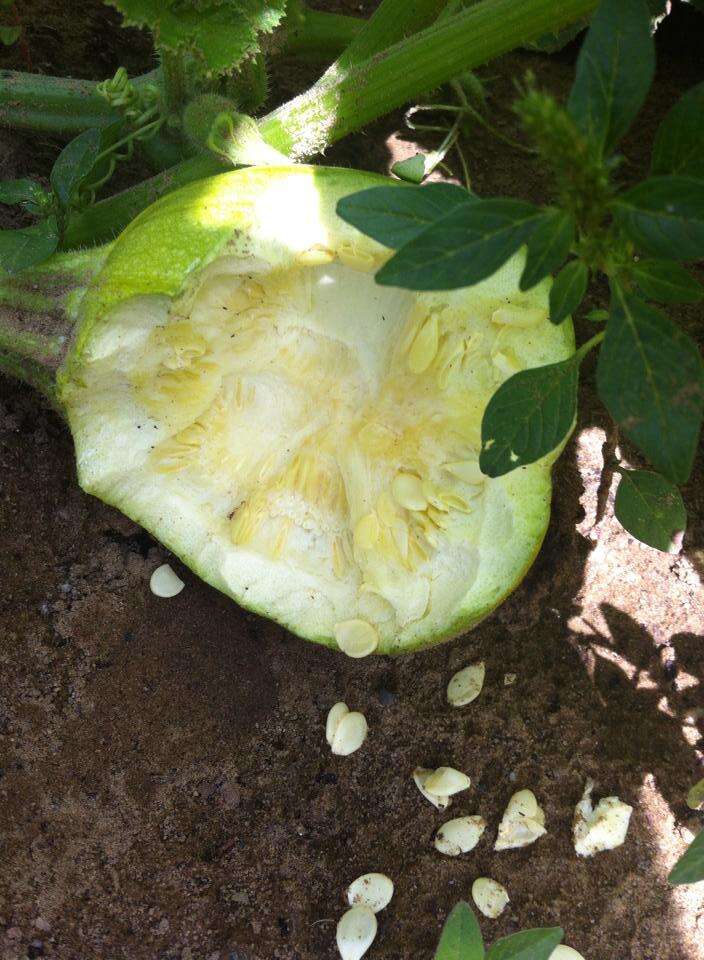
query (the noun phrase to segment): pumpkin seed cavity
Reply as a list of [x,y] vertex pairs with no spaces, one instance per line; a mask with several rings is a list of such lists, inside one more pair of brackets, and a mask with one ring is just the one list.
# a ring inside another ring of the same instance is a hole
[[[490,483],[478,468],[482,413],[498,382],[514,371],[496,359],[515,350],[541,316],[503,298],[460,291],[416,295],[375,285],[368,250],[355,251],[347,240],[338,251],[316,246],[275,267],[261,260],[227,256],[210,264],[179,299],[144,295],[122,303],[110,319],[105,344],[97,336],[83,382],[92,397],[103,396],[106,408],[124,404],[138,427],[136,444],[123,449],[131,464],[148,469],[170,509],[196,510],[227,587],[285,623],[307,617],[309,632],[335,637],[340,649],[356,658],[447,626],[477,576],[481,559],[478,547]],[[499,508],[510,540],[511,511],[495,491]]]

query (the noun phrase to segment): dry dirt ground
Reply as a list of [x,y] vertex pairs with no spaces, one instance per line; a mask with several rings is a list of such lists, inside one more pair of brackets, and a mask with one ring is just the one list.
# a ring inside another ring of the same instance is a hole
[[[506,604],[474,632],[441,649],[404,658],[355,662],[300,642],[265,620],[244,612],[179,567],[187,588],[173,601],[156,599],[147,580],[165,553],[147,534],[77,488],[68,431],[28,388],[0,381],[0,958],[47,957],[63,960],[332,960],[344,885],[368,869],[387,872],[397,885],[370,956],[380,960],[430,959],[444,916],[480,874],[505,883],[512,901],[500,920],[481,922],[487,940],[530,926],[560,924],[587,960],[703,960],[704,898],[702,886],[669,890],[665,874],[703,822],[683,802],[689,784],[703,775],[704,493],[702,456],[685,494],[691,521],[680,556],[661,555],[634,542],[613,520],[613,484],[598,485],[602,463],[612,441],[587,368],[575,436],[556,469],[553,519],[544,548],[527,580]],[[21,3],[34,69],[98,77],[126,61],[137,70],[150,62],[144,39],[116,31],[117,18],[90,0]],[[683,10],[659,38],[660,68],[645,114],[624,146],[627,177],[643,171],[656,124],[682,90],[702,78],[704,23]],[[481,813],[492,826],[472,855],[443,859],[430,844],[441,818],[412,785],[411,770],[418,765],[452,764],[471,773],[474,787],[456,803],[452,813]],[[572,810],[589,775],[602,795],[616,793],[635,808],[627,843],[618,851],[578,861],[569,840]],[[531,162],[478,129],[466,144],[476,190],[545,198],[546,178]],[[530,66],[548,88],[565,93],[575,50],[550,59],[522,53],[484,68],[497,125],[516,132],[507,103],[514,77]],[[527,850],[493,854],[490,836],[512,791],[533,788],[546,809],[548,835]],[[391,156],[411,152],[396,115],[328,153],[327,161],[387,170]],[[371,733],[365,746],[349,758],[332,758],[323,735],[326,710],[340,698],[367,714]],[[0,133],[0,176],[46,173],[56,145]],[[481,657],[487,664],[486,688],[477,703],[458,713],[444,703],[444,687],[453,670]],[[276,72],[273,96],[301,83],[302,73],[283,63]],[[679,309],[678,320],[701,335],[702,310]],[[7,66],[21,66],[18,53],[2,52]]]

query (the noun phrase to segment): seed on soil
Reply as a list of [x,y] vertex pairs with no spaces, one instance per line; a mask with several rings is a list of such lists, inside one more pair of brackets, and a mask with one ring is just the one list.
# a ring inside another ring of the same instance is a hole
[[509,897],[505,888],[495,880],[485,877],[480,877],[474,881],[472,888],[472,897],[476,906],[484,916],[494,919],[498,918],[505,908],[509,901]]
[[150,579],[150,588],[153,594],[162,598],[170,598],[174,597],[180,593],[186,584],[178,577],[169,564],[163,564],[157,568],[153,572]]
[[348,886],[347,897],[350,906],[364,906],[377,913],[385,908],[391,900],[394,892],[394,884],[388,876],[380,873],[369,873],[359,877]]
[[326,723],[326,739],[329,745],[332,746],[334,734],[342,718],[350,712],[346,703],[342,702],[336,702],[328,713]]
[[334,628],[334,636],[340,650],[352,658],[361,658],[369,655],[374,652],[379,642],[378,634],[374,627],[366,621],[359,619],[352,619],[336,624]]
[[428,776],[424,785],[427,792],[437,797],[448,797],[465,790],[471,786],[471,780],[467,775],[451,767],[439,767]]
[[591,795],[594,788],[594,781],[587,780],[583,796],[575,808],[573,827],[573,834],[575,851],[580,856],[590,856],[598,852],[614,849],[622,845],[626,837],[633,808],[614,796],[601,799],[595,808],[592,804]]
[[359,749],[365,740],[368,732],[368,726],[364,715],[359,712],[354,711],[345,713],[339,720],[332,736],[331,747],[332,753],[339,756],[347,756]]
[[515,684],[518,676],[514,673],[506,673],[504,676],[504,686],[510,686]]
[[434,840],[435,847],[439,852],[449,856],[457,856],[471,851],[478,843],[487,825],[485,820],[479,816],[464,816],[446,822],[438,831]]
[[447,689],[447,699],[449,704],[454,707],[462,707],[467,705],[478,697],[482,689],[485,677],[485,662],[478,662],[462,669],[454,674],[450,680]]
[[546,833],[545,825],[545,814],[538,804],[535,796],[530,790],[524,789],[514,794],[508,804],[499,828],[497,839],[493,848],[497,851],[528,846]]
[[704,806],[704,778],[703,778],[689,790],[686,800],[688,807],[693,810],[698,810]]
[[434,771],[429,769],[418,767],[413,771],[413,779],[422,795],[439,810],[446,810],[452,803],[450,796],[438,796],[428,791],[425,786],[427,780]]
[[586,960],[578,951],[564,944],[559,944],[550,955],[549,960]]
[[337,946],[342,960],[360,960],[374,940],[377,930],[377,921],[374,913],[368,906],[354,906],[343,915],[337,925],[336,938]]

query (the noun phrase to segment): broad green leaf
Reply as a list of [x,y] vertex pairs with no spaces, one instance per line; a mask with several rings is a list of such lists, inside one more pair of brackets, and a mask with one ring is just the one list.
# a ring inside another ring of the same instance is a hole
[[678,885],[696,883],[704,880],[704,829],[699,833],[685,853],[677,863],[668,877],[669,882],[674,885]]
[[229,72],[245,59],[253,56],[260,51],[260,34],[270,32],[277,27],[285,14],[286,0],[204,0],[185,4],[177,0],[109,0],[124,16],[126,24],[146,27],[153,32],[157,47],[168,50],[187,50],[200,59],[207,70],[220,75]]
[[649,298],[662,302],[696,302],[704,298],[704,287],[679,264],[670,260],[664,260],[644,259],[633,265],[633,279],[641,291]]
[[9,205],[40,201],[47,194],[38,183],[29,179],[17,179],[19,180],[4,181],[0,182],[0,203]]
[[630,238],[639,248],[656,257],[678,260],[692,260],[704,257],[704,182],[690,177],[676,176],[657,176],[644,181],[614,200],[613,209],[617,219]]
[[481,471],[491,477],[501,476],[517,468],[534,462],[552,451],[569,434],[576,416],[579,361],[574,357],[561,362],[520,371],[504,382],[492,396],[484,412],[481,429],[482,447],[479,460]]
[[340,199],[337,205],[337,213],[342,219],[386,246],[396,249],[407,243],[459,205],[475,200],[472,194],[460,187],[451,184],[434,183],[421,187],[409,187],[401,190],[396,186],[381,186],[369,188]]
[[415,184],[420,184],[425,176],[425,156],[419,153],[402,161],[398,161],[392,165],[391,170],[397,177],[407,182]]
[[628,129],[641,108],[652,82],[655,64],[654,42],[651,33],[649,11],[645,0],[602,0],[594,16],[578,57],[575,80],[567,104],[568,111],[583,134],[601,157],[610,154]]
[[71,141],[62,151],[54,164],[50,176],[51,185],[60,203],[64,207],[69,206],[81,184],[90,173],[94,166],[101,147],[101,131],[95,127],[85,131]]
[[466,902],[460,900],[451,911],[444,925],[435,955],[433,960],[484,960],[484,946],[480,928],[474,913]]
[[511,936],[498,940],[491,946],[486,955],[486,960],[549,960],[550,955],[561,942],[564,935],[563,929],[559,928],[539,928],[520,932]]
[[56,250],[59,240],[57,223],[53,217],[32,226],[20,229],[0,231],[0,273],[4,271],[9,274],[14,274],[46,260]]
[[527,241],[538,222],[541,211],[530,204],[508,199],[487,199],[461,204],[402,247],[376,274],[377,283],[415,290],[447,290],[470,286],[493,274]]
[[620,481],[615,500],[615,515],[624,528],[641,542],[664,552],[675,553],[679,551],[687,519],[685,507],[679,489],[659,474],[650,471],[622,469]]
[[600,397],[626,436],[634,442],[658,470],[675,483],[685,483],[690,474],[704,408],[704,365],[695,342],[663,313],[614,284],[611,310],[598,360],[597,384]]
[[651,171],[653,175],[668,174],[678,174],[704,178],[704,81],[685,93],[665,117],[656,134],[651,163]]
[[526,264],[520,280],[520,289],[528,290],[559,268],[567,257],[575,237],[575,223],[573,215],[561,210],[554,210],[545,213],[531,235],[528,244]]
[[580,304],[586,292],[590,273],[582,260],[573,260],[566,264],[555,279],[550,290],[549,301],[550,320],[554,324],[559,324],[575,311]]
[[0,43],[6,46],[9,46],[15,43],[19,38],[21,34],[21,28],[18,26],[8,26],[0,25]]

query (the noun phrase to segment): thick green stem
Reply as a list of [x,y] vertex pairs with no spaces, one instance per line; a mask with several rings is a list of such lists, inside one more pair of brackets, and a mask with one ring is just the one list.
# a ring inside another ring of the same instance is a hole
[[350,44],[332,66],[328,73],[346,69],[365,60],[425,28],[435,21],[447,4],[447,0],[401,0],[382,0],[370,19],[364,23]]
[[282,53],[292,55],[302,60],[315,63],[329,61],[342,53],[354,40],[366,23],[363,19],[302,8],[301,16],[289,27]]
[[[61,136],[72,136],[92,127],[102,126],[118,120],[119,116],[97,92],[97,82],[11,71],[0,71],[0,125]],[[135,84],[155,82],[159,74],[154,71],[134,79]]]
[[[277,150],[295,159],[311,158],[337,140],[413,98],[552,29],[557,30],[592,12],[597,0],[484,0],[472,7],[442,20],[384,52],[326,77],[304,93],[261,119],[258,126],[264,140]],[[65,240],[67,247],[111,238],[152,200],[188,182],[220,172],[226,167],[210,154],[190,159],[114,197],[109,198],[73,218]]]
[[104,246],[54,256],[49,261],[19,275],[0,279],[0,372],[21,379],[38,389],[56,406],[55,375],[67,353],[80,302],[91,280],[104,261],[110,246]]
[[361,63],[328,74],[308,91],[267,116],[261,123],[263,136],[280,150],[294,157],[309,156],[403,103],[551,29],[557,30],[591,12],[597,0],[484,0],[470,8],[447,18]]
[[183,55],[178,51],[161,51],[161,69],[160,76],[164,99],[164,106],[167,114],[179,118],[185,103],[187,94],[186,73]]

